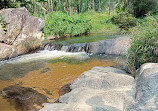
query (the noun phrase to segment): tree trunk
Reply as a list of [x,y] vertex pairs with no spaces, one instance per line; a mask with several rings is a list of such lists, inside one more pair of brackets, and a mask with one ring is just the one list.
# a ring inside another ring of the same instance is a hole
[[50,8],[52,12],[53,10],[54,0],[53,1],[52,3],[52,0],[50,0],[50,4],[51,8]]
[[89,8],[88,8],[90,12],[91,8],[91,0],[89,0]]
[[60,10],[61,10],[61,2],[62,1],[58,0],[57,9]]
[[71,0],[69,0],[69,12],[71,16]]
[[113,15],[115,12],[114,0],[112,0],[113,7],[112,5],[113,9]]
[[106,10],[110,9],[109,8],[109,2],[110,1],[106,0]]
[[99,0],[99,12],[101,12],[100,2],[102,1]]
[[81,7],[80,6],[81,0],[78,0],[79,8],[79,14],[81,11]]
[[93,1],[93,10],[95,13],[95,4],[94,0]]
[[36,11],[36,2],[37,1],[33,0],[33,13],[37,12]]
[[66,0],[63,5],[64,5],[64,10],[67,14],[68,16],[67,4],[67,0]]
[[75,1],[73,0],[72,12],[73,13],[75,13]]
[[109,15],[111,15],[111,1],[109,0]]

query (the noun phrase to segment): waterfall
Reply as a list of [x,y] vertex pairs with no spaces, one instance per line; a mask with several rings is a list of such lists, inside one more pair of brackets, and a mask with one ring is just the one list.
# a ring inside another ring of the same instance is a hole
[[43,46],[43,50],[47,50],[51,51],[55,50],[67,52],[84,52],[89,53],[89,47],[88,43],[79,43],[66,45],[60,44],[51,43],[53,44],[46,44]]

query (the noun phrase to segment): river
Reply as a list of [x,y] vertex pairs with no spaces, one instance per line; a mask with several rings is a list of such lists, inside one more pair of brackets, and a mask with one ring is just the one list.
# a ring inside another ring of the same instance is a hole
[[[53,102],[59,98],[59,94],[58,93],[60,88],[65,85],[70,83],[75,79],[81,74],[86,71],[87,71],[96,66],[113,66],[118,64],[115,57],[92,57],[83,52],[79,52],[75,53],[59,51],[56,50],[52,51],[43,50],[35,53],[21,56],[18,57],[7,61],[4,61],[0,62],[0,90],[6,87],[13,85],[20,85],[24,87],[29,87],[34,89],[50,98],[50,102]],[[14,104],[12,104],[4,98],[0,97],[0,111],[17,111]]]

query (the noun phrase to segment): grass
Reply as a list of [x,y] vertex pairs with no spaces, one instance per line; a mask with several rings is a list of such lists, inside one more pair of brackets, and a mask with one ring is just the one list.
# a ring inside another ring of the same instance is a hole
[[83,14],[91,19],[91,23],[92,29],[91,28],[90,33],[100,33],[105,32],[103,33],[111,34],[119,32],[119,30],[118,26],[115,25],[110,22],[106,22],[113,16],[111,15],[110,17],[107,12],[98,13],[96,12],[87,12]]

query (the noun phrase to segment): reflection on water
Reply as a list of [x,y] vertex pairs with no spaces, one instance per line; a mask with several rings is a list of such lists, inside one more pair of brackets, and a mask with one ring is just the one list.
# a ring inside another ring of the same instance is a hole
[[[9,62],[0,66],[0,89],[4,88],[8,86],[18,84],[25,87],[30,87],[47,96],[50,98],[50,103],[52,100],[52,102],[59,97],[58,92],[61,87],[67,84],[72,82],[75,79],[82,73],[85,71],[89,70],[95,66],[110,66],[118,64],[112,59],[101,59],[103,60],[95,59],[80,59],[78,58],[82,58],[85,56],[82,54],[71,54],[69,53],[68,55],[62,54],[62,56],[57,56],[55,57],[59,59],[49,58],[48,60],[42,59],[44,60],[37,60],[33,54],[35,60],[31,59],[27,59],[32,61],[27,62],[25,61],[26,62],[21,61],[22,59],[21,60],[17,62],[18,59],[13,62]],[[15,110],[14,106],[10,105],[8,102],[0,97],[0,111],[15,111]],[[30,58],[32,57],[28,56],[26,56]]]

